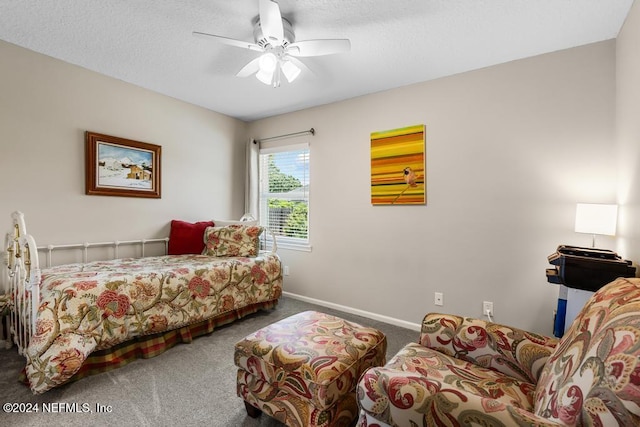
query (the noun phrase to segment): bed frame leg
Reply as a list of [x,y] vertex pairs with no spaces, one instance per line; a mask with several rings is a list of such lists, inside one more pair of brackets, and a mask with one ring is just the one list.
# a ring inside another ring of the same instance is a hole
[[249,403],[245,401],[244,402],[245,406],[248,416],[252,418],[258,418],[262,413],[262,411]]

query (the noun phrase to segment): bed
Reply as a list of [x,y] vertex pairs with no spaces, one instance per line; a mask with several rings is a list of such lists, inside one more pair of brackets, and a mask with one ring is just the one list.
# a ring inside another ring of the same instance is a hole
[[214,328],[259,310],[274,307],[282,293],[281,263],[274,246],[271,252],[258,252],[257,239],[263,230],[258,226],[232,225],[205,228],[205,254],[164,255],[67,264],[40,269],[38,251],[34,238],[27,233],[23,215],[17,211],[13,216],[13,229],[6,239],[4,280],[9,284],[9,335],[27,361],[23,374],[32,391],[37,394],[85,376],[119,367],[136,358],[152,357],[180,342],[189,342],[194,337],[212,332]]

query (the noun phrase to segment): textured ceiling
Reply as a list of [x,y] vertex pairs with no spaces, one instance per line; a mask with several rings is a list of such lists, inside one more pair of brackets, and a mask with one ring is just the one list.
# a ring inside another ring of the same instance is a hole
[[261,83],[253,77],[238,78],[233,75],[259,53],[219,44],[191,36],[195,30],[253,42],[252,22],[258,13],[258,0],[0,0],[0,39],[127,82],[234,117],[249,121],[480,68],[522,58],[617,37],[633,0],[331,0],[279,0],[282,15],[292,23],[298,40],[329,38],[349,38],[352,46],[351,53],[302,59],[314,74],[305,73],[291,85],[286,82],[276,89]]

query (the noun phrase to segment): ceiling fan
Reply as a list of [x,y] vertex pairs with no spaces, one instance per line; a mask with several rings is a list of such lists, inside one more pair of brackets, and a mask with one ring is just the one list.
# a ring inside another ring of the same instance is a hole
[[308,67],[297,58],[327,55],[348,52],[351,46],[349,39],[321,39],[300,41],[296,42],[292,25],[288,20],[282,17],[278,3],[271,0],[259,0],[259,14],[256,18],[254,26],[254,42],[248,42],[202,32],[194,31],[193,35],[233,46],[263,53],[245,65],[235,76],[246,77],[255,73],[256,78],[266,85],[271,85],[275,88],[280,86],[282,74],[290,84],[299,76],[302,70],[309,71]]

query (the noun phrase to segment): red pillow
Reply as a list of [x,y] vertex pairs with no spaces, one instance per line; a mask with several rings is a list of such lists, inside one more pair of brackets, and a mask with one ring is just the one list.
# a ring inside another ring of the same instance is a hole
[[215,222],[207,221],[193,223],[177,220],[172,220],[168,246],[168,255],[196,254],[201,254],[204,248],[204,232],[207,227],[213,227]]

